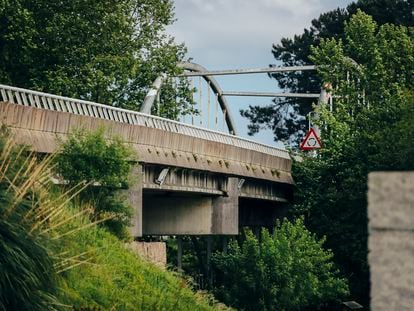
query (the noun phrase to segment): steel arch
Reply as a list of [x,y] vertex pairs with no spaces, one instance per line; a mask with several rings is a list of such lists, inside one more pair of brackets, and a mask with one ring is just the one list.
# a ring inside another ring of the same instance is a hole
[[[218,102],[223,113],[225,117],[225,121],[228,128],[230,134],[237,135],[236,127],[230,112],[229,106],[223,94],[223,92],[217,81],[213,76],[203,76],[203,77],[210,87],[213,93],[217,95]],[[151,88],[147,94],[141,107],[140,112],[151,114],[151,109],[156,99],[157,95],[166,76],[162,73],[153,83]],[[178,64],[179,67],[185,70],[196,72],[203,72],[208,70],[200,65],[195,63],[187,62],[183,62]]]

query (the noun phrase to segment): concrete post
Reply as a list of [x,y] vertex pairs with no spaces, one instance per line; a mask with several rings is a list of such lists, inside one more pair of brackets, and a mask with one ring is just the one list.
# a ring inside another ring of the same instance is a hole
[[212,204],[213,211],[212,220],[212,234],[233,235],[237,235],[239,232],[239,206],[238,201],[239,195],[238,182],[238,178],[233,177],[229,177],[227,183],[226,196],[222,196],[214,198]]
[[222,248],[223,254],[227,255],[228,251],[228,241],[229,243],[227,236],[223,236],[222,238],[222,242],[223,250]]
[[207,236],[207,248],[206,252],[207,252],[206,256],[207,274],[207,278],[209,289],[212,289],[213,279],[211,265],[212,244],[212,238],[211,236]]
[[177,239],[177,267],[179,271],[182,271],[182,239],[179,235],[176,239]]
[[135,165],[132,171],[132,174],[134,181],[133,185],[126,191],[128,198],[128,202],[133,209],[133,215],[130,230],[130,232],[133,238],[142,236],[142,203],[143,199],[142,182],[142,165]]
[[414,172],[377,172],[369,174],[368,208],[369,226],[369,253],[368,258],[370,267],[371,289],[371,310],[375,311],[390,310],[413,310],[414,306],[414,181]]

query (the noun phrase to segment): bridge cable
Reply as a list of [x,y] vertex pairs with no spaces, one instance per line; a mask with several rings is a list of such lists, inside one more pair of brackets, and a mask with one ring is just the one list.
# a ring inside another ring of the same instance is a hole
[[219,97],[218,92],[215,97],[216,104],[215,113],[215,129],[218,130],[218,112],[219,108],[218,104],[219,106],[218,95]]
[[225,129],[226,119],[227,109],[224,109],[223,112],[222,125],[222,129]]
[[[190,85],[192,93],[192,99],[193,103],[195,102],[194,97],[195,97],[194,88],[194,79],[192,78],[188,79],[190,80]],[[194,125],[194,109],[192,109],[191,114],[191,124]]]
[[207,98],[208,104],[207,121],[207,128],[210,128],[210,94],[211,92],[210,81],[208,81],[207,96],[208,94]]
[[177,80],[176,78],[172,78],[171,84],[173,95],[175,100],[173,101],[177,104],[175,105],[174,106],[174,119],[176,120],[180,120],[179,115],[180,117],[180,106],[181,102],[179,97],[177,95]]
[[161,90],[161,86],[156,96],[157,110],[157,116],[160,116],[160,102]]
[[200,118],[199,116],[200,122],[200,126],[202,126],[202,81],[200,76],[199,78],[199,97],[200,113]]

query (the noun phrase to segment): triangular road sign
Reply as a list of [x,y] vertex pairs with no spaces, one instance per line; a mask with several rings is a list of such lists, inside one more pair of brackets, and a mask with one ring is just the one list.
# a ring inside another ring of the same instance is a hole
[[313,128],[310,128],[310,129],[306,135],[305,139],[303,141],[300,146],[300,149],[305,150],[309,150],[318,149],[322,148],[322,145],[320,139],[317,134]]

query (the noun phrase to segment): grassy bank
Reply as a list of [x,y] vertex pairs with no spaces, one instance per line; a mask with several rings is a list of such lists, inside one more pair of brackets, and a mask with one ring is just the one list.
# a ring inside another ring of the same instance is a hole
[[[93,307],[109,310],[211,310],[224,309],[224,306],[213,304],[209,298],[203,294],[193,292],[188,286],[187,282],[171,272],[162,269],[139,258],[129,250],[116,238],[105,230],[96,226],[83,229],[67,238],[64,243],[59,244],[57,252],[63,252],[69,249],[71,254],[85,254],[76,260],[81,261],[88,261],[78,267],[70,269],[66,272],[62,272],[62,280],[59,300],[65,304],[72,305],[79,310]],[[81,223],[78,218],[78,228],[88,223],[88,219],[83,219]]]
[[26,148],[15,144],[3,128],[0,135],[0,310],[221,310],[227,307],[213,303],[211,297],[193,291],[184,280],[172,272],[165,271],[139,258],[125,247],[125,243],[121,241],[104,228],[96,224],[106,219],[104,214],[101,219],[94,218],[94,206],[76,203],[76,197],[82,187],[78,186],[64,193],[55,185],[51,183],[53,161],[51,157],[39,159]]

